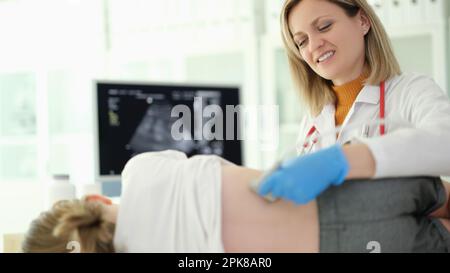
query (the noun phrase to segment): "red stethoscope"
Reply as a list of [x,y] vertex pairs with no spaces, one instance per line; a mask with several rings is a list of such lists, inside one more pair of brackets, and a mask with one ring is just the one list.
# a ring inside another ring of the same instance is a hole
[[[385,115],[385,83],[383,80],[380,84],[380,120],[384,121]],[[318,137],[313,140],[311,146],[309,140],[317,131],[316,127],[314,125],[309,131],[306,137],[306,141],[303,146],[303,151],[304,151],[309,148],[312,150],[312,148],[318,141]],[[380,133],[382,136],[386,134],[386,131],[384,122],[383,121],[380,125]]]

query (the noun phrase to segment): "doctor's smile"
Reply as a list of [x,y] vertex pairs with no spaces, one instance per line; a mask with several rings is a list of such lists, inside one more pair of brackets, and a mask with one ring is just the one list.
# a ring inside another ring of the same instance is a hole
[[317,63],[318,63],[322,64],[327,62],[333,58],[335,54],[335,51],[328,51],[328,52],[322,55],[321,56],[317,61]]
[[[111,18],[101,29],[108,31],[100,72],[86,72],[93,87],[87,90],[77,85],[67,98],[80,97],[80,110],[54,106],[54,101],[66,99],[65,94],[53,95],[72,77],[44,71],[45,79],[37,78],[39,127],[35,141],[30,141],[41,161],[33,172],[43,175],[51,171],[45,206],[38,207],[40,214],[27,214],[19,248],[21,252],[150,253],[450,253],[450,247],[450,153],[450,104],[445,54],[450,48],[441,29],[447,29],[448,15],[437,11],[448,5],[440,1],[400,1],[398,11],[407,16],[396,22],[392,5],[369,0],[284,0],[281,6],[275,6],[275,1],[219,0],[206,6],[220,10],[208,19],[193,18],[207,12],[194,5],[187,5],[178,11],[163,1],[144,1],[154,13],[145,20],[120,20],[127,9],[143,12],[125,1],[118,7],[116,1],[104,1]],[[63,151],[53,147],[53,132],[64,121],[52,119],[69,116],[79,120],[80,111],[93,117],[66,128],[71,138],[58,146],[71,147]],[[220,260],[212,256],[206,259],[181,255],[177,267],[214,270]],[[249,260],[244,258],[230,259],[230,265],[272,267],[272,260],[259,257]],[[246,16],[244,6],[234,11],[230,3],[252,3]],[[23,88],[10,77],[7,86]],[[52,162],[68,153],[67,161]],[[53,115],[39,112],[48,107]],[[277,13],[279,20],[264,15]],[[137,13],[128,18],[142,18]],[[173,41],[183,41],[182,48]],[[29,205],[34,200],[20,200]]]

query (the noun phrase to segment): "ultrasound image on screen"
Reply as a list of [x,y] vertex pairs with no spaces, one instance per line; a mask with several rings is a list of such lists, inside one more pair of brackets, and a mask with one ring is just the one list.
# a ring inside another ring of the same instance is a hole
[[193,152],[196,144],[190,135],[185,137],[185,140],[175,141],[171,135],[171,129],[175,118],[171,118],[172,104],[164,104],[160,105],[156,104],[148,107],[147,111],[139,124],[126,148],[132,151],[133,155],[148,151],[159,151],[167,149],[167,147],[184,152],[184,153],[189,154]]
[[[169,150],[178,150],[190,156],[201,154],[215,154],[237,164],[242,164],[241,142],[236,137],[232,140],[220,140],[208,138],[207,131],[203,131],[203,125],[211,119],[202,115],[205,108],[210,105],[218,105],[225,113],[226,105],[234,106],[239,104],[238,88],[202,87],[118,84],[98,83],[97,88],[99,167],[100,175],[119,175],[128,160],[135,155],[146,152]],[[172,109],[178,105],[184,105],[189,108],[191,115],[189,125],[180,132],[184,138],[175,141],[171,133],[174,123],[180,120],[180,116],[171,117]],[[228,121],[225,114],[214,118],[223,119],[225,136],[226,122],[235,122],[234,132],[238,131],[238,120]]]

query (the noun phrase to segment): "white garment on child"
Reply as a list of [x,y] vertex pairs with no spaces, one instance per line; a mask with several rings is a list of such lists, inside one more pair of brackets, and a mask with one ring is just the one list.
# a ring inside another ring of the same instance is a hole
[[219,253],[224,251],[221,236],[221,166],[232,164],[216,156],[195,156],[188,159],[184,153],[172,151],[146,153],[133,157],[126,165],[122,173],[122,192],[114,240],[114,244],[117,252],[152,252],[175,253]]

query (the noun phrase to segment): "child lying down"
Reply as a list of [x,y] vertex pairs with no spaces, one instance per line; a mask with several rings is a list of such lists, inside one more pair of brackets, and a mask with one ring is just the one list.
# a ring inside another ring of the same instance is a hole
[[375,244],[381,252],[450,252],[449,193],[440,179],[424,177],[419,178],[349,181],[322,194],[316,201],[304,206],[298,206],[281,200],[270,204],[250,190],[250,183],[261,176],[261,172],[237,166],[215,156],[196,156],[189,159],[183,154],[175,151],[140,154],[129,161],[122,172],[123,187],[120,206],[112,204],[105,197],[93,196],[80,200],[62,201],[55,204],[51,210],[42,214],[32,222],[23,244],[23,252],[71,252],[69,244],[74,241],[80,244],[82,252],[236,252],[369,252]]

